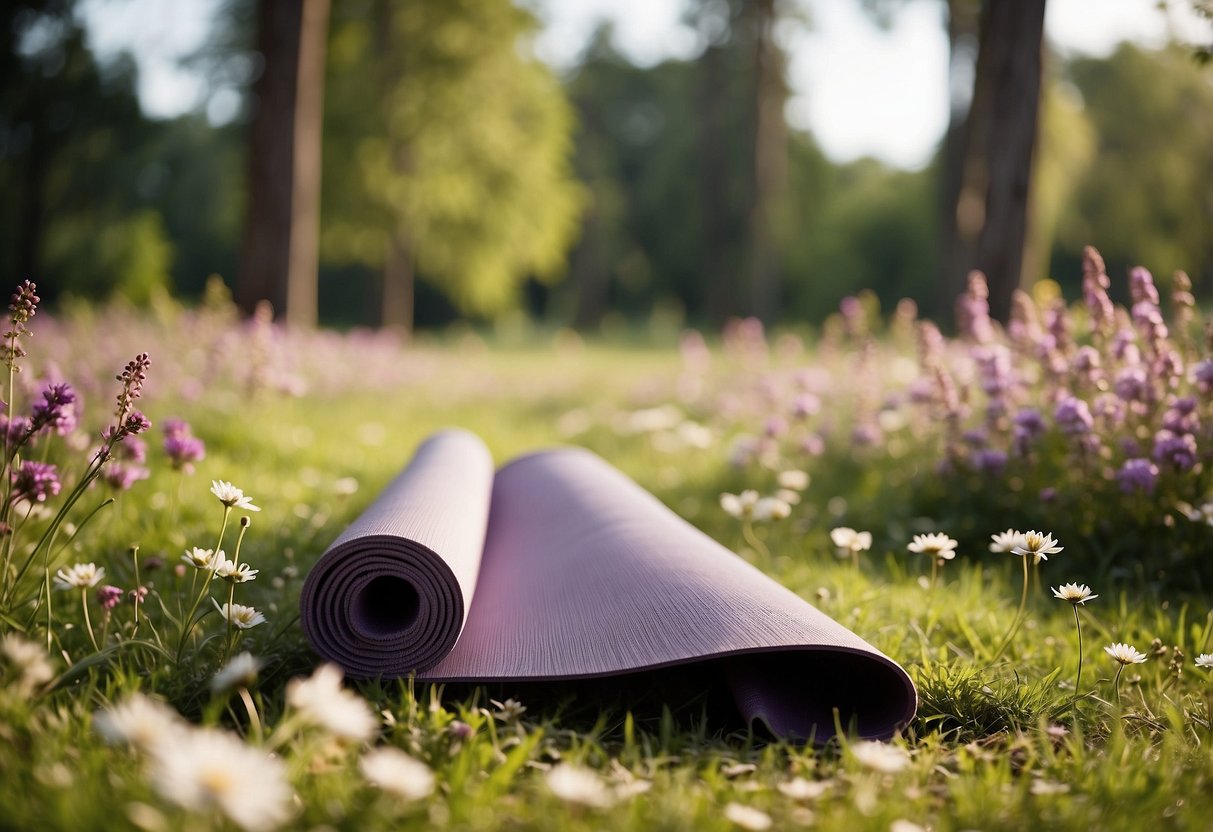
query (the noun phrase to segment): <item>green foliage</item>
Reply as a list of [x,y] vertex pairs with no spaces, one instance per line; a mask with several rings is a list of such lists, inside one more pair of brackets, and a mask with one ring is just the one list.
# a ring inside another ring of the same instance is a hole
[[60,287],[67,292],[93,298],[100,298],[115,294],[138,305],[146,305],[160,292],[166,292],[170,283],[169,271],[172,261],[173,251],[160,214],[153,210],[146,210],[117,220],[91,211],[59,219],[48,229],[45,243],[44,264],[49,274],[70,275]]
[[803,136],[794,156],[804,168],[795,173],[793,191],[805,218],[799,235],[790,236],[786,246],[789,278],[788,307],[797,318],[819,321],[836,309],[842,297],[867,289],[875,294],[884,310],[892,309],[901,297],[926,298],[932,293],[935,220],[932,197],[933,180],[930,171],[909,172],[890,169],[869,158],[838,168],[832,168]]
[[415,255],[419,276],[439,286],[464,313],[493,315],[517,303],[518,287],[529,276],[548,282],[561,276],[565,254],[576,228],[582,194],[570,174],[572,114],[551,71],[523,53],[535,20],[506,0],[427,1],[403,5],[381,2],[336,4],[333,12],[327,82],[323,252],[328,261],[382,266],[394,239]]
[[[832,459],[810,461],[812,480],[790,519],[758,528],[766,556],[744,542],[738,523],[717,507],[720,490],[773,487],[774,470],[733,468],[719,433],[710,448],[673,450],[655,435],[618,429],[636,409],[667,401],[683,371],[674,353],[597,344],[506,349],[469,337],[445,346],[423,340],[403,352],[392,340],[314,333],[301,340],[234,325],[217,290],[211,305],[195,314],[164,306],[158,319],[95,307],[58,323],[56,339],[32,338],[30,365],[50,360],[88,389],[113,374],[112,357],[146,346],[154,356],[145,403],[157,429],[168,415],[189,419],[208,448],[192,476],[170,470],[157,446],[148,451],[149,476],[54,553],[54,565],[93,561],[107,565],[106,581],[130,588],[129,544],[140,541],[145,583],[156,620],[191,583],[171,569],[187,546],[213,546],[223,507],[206,491],[210,479],[236,480],[261,506],[243,542],[241,558],[262,571],[238,595],[270,618],[240,642],[266,663],[247,695],[211,692],[218,642],[198,638],[182,663],[142,655],[128,645],[92,660],[79,600],[56,592],[57,650],[22,664],[0,651],[0,810],[8,827],[73,830],[234,828],[219,806],[182,810],[148,777],[149,753],[103,742],[94,715],[140,692],[164,697],[196,726],[226,733],[285,762],[294,795],[286,828],[523,830],[733,830],[729,803],[762,812],[775,828],[888,829],[899,819],[936,829],[1204,828],[1213,809],[1213,778],[1208,749],[1213,680],[1191,660],[1211,647],[1210,597],[1187,587],[1165,592],[1077,564],[1078,538],[1041,566],[1041,585],[1030,593],[1025,626],[996,663],[989,660],[1019,598],[1018,558],[966,545],[930,591],[918,582],[926,564],[904,551],[906,490],[889,483],[902,465],[871,448],[844,469]],[[870,767],[850,742],[820,749],[773,742],[744,731],[727,733],[679,700],[624,696],[615,684],[559,690],[545,684],[507,704],[491,689],[381,681],[349,686],[379,718],[372,741],[339,740],[315,725],[301,725],[285,688],[315,662],[295,621],[301,577],[330,540],[371,502],[423,435],[454,422],[483,434],[499,459],[570,438],[606,456],[687,518],[907,666],[920,687],[920,720],[894,746],[895,772]],[[401,750],[434,771],[437,789],[410,801],[373,786],[358,766],[373,745]],[[1043,587],[1062,580],[1087,580],[1101,597],[1081,609],[1089,670],[1078,699],[1070,683],[1077,655],[1072,608]],[[836,558],[827,531],[839,519],[856,524],[865,510],[877,542],[858,564]],[[611,805],[584,805],[555,794],[549,773],[560,764],[585,768]],[[278,359],[305,354],[310,393],[286,397],[267,382]],[[1113,640],[1132,642],[1150,656],[1124,673],[1122,704],[1110,701],[1114,666],[1101,647]],[[109,395],[88,395],[80,429],[92,433],[111,417]],[[60,647],[81,664],[52,690],[30,672],[48,660],[64,672]],[[81,450],[55,437],[49,458],[81,461]],[[110,640],[131,614],[125,605],[108,621]],[[973,493],[957,488],[952,504],[968,506]],[[254,799],[262,772],[245,770]],[[743,359],[715,352],[711,360],[723,364]],[[90,489],[88,506],[104,498]]]
[[1213,88],[1208,71],[1195,64],[1189,51],[1177,48],[1152,52],[1124,43],[1107,59],[1079,58],[1069,66],[1069,75],[1082,95],[1086,116],[1094,127],[1098,142],[1089,175],[1083,178],[1073,205],[1059,227],[1055,268],[1059,274],[1077,274],[1073,267],[1058,267],[1058,257],[1072,265],[1081,258],[1081,247],[1099,238],[1112,275],[1121,274],[1130,263],[1140,263],[1165,276],[1180,268],[1188,271],[1198,289],[1213,287],[1213,204],[1209,197],[1208,181],[1213,180]]

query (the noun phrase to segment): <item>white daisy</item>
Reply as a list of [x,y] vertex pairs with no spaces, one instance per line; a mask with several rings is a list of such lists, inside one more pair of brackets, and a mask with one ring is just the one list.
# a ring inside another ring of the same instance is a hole
[[1022,556],[1031,556],[1034,563],[1038,563],[1042,560],[1047,560],[1049,555],[1064,550],[1050,535],[1035,531],[1029,531],[1024,533],[1016,546],[1012,548],[1011,553]]
[[201,811],[216,809],[244,830],[263,830],[277,828],[289,818],[293,792],[287,780],[286,767],[280,759],[247,745],[233,734],[207,729],[183,732],[168,742],[157,743],[153,749],[150,779],[156,790],[168,800],[188,810]]
[[27,694],[47,683],[55,677],[55,671],[48,659],[44,648],[15,634],[6,634],[0,642],[0,652],[3,656],[6,664],[15,672],[15,679],[10,684]]
[[1181,502],[1177,503],[1177,509],[1188,519],[1193,522],[1205,523],[1213,527],[1213,500],[1209,500],[1198,506],[1194,506],[1185,502]]
[[753,515],[755,507],[759,501],[758,491],[752,490],[744,490],[740,494],[722,493],[720,497],[720,505],[725,512],[734,517],[741,518],[749,518]]
[[547,787],[556,797],[566,802],[596,808],[606,808],[614,802],[614,795],[601,778],[593,771],[580,765],[561,763],[551,769],[546,776]]
[[1006,531],[996,534],[991,535],[991,542],[989,545],[989,551],[995,553],[1011,553],[1013,549],[1021,544],[1022,540],[1022,533],[1013,529],[1007,529]]
[[223,618],[237,628],[243,630],[250,629],[267,621],[263,614],[258,611],[253,607],[239,604],[231,604],[225,603],[221,606],[212,598],[212,602]]
[[1052,589],[1054,596],[1057,598],[1068,601],[1075,605],[1084,603],[1089,600],[1092,600],[1100,596],[1091,593],[1091,589],[1084,584],[1068,583]]
[[860,764],[877,772],[888,774],[899,772],[909,765],[910,759],[906,751],[900,747],[876,741],[861,741],[850,745],[850,751],[852,755]]
[[212,568],[212,564],[217,561],[225,558],[224,550],[219,550],[217,559],[214,549],[203,549],[199,547],[193,547],[192,549],[186,550],[182,557],[184,562],[198,569],[208,569]]
[[802,470],[793,469],[780,472],[777,477],[777,481],[780,487],[796,491],[802,491],[806,489],[811,481],[808,473]]
[[811,781],[801,777],[796,777],[791,780],[778,784],[777,788],[782,794],[790,799],[800,801],[813,800],[822,796],[831,788],[831,783],[827,781]]
[[1123,643],[1112,643],[1114,644],[1104,647],[1105,652],[1115,660],[1122,665],[1141,663],[1146,662],[1148,657],[1144,654],[1136,650],[1133,646]]
[[254,580],[259,570],[251,569],[249,563],[241,563],[237,565],[235,561],[227,558],[221,551],[212,563],[211,568],[214,572],[216,577],[228,580],[234,583],[242,583]]
[[135,692],[118,704],[97,712],[93,719],[94,730],[108,743],[114,745],[125,744],[146,752],[162,743],[171,743],[189,728],[174,709],[163,702]]
[[910,552],[927,554],[939,560],[952,560],[955,556],[955,550],[958,545],[957,541],[941,533],[915,535],[912,541],[907,547]]
[[1213,669],[1213,654],[1206,653],[1198,655],[1195,661],[1195,666],[1207,669]]
[[54,582],[57,589],[64,590],[90,588],[96,586],[105,575],[104,567],[98,567],[93,563],[74,565],[67,569],[59,569],[55,575]]
[[771,828],[772,820],[768,814],[758,809],[731,801],[725,806],[723,814],[725,818],[743,829],[753,832],[762,832]]
[[356,741],[369,740],[377,731],[378,723],[366,701],[342,686],[343,672],[335,664],[323,664],[317,668],[309,678],[295,678],[288,684],[286,694],[287,703],[301,714],[307,721],[324,729],[336,736]]
[[359,766],[363,775],[369,783],[385,791],[407,800],[418,800],[429,796],[435,788],[435,775],[428,766],[394,747],[384,747],[371,750],[361,758]]
[[763,497],[755,504],[752,514],[754,520],[761,522],[770,520],[775,521],[785,519],[791,515],[791,506],[786,502],[776,497]]
[[860,532],[848,527],[837,527],[830,532],[831,539],[835,546],[847,553],[855,553],[870,550],[872,543],[872,534],[866,531]]
[[214,692],[222,692],[235,687],[249,688],[256,680],[263,665],[262,661],[246,651],[241,653],[234,657],[212,678],[211,687]]
[[212,481],[211,493],[215,495],[225,506],[250,511],[260,511],[260,508],[252,504],[252,498],[244,495],[242,489],[236,487],[229,482],[223,481]]

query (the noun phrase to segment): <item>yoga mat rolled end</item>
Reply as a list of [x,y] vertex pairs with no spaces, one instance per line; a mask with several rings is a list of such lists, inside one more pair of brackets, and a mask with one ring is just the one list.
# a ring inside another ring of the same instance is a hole
[[307,576],[301,602],[301,621],[305,633],[319,654],[343,667],[347,674],[357,678],[398,677],[433,666],[454,648],[465,618],[465,604],[454,573],[440,556],[414,541],[382,536],[353,540],[329,550]]

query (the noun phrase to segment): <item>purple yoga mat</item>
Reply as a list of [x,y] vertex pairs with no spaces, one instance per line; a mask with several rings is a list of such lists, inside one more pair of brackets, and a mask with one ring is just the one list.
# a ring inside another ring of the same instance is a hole
[[585,449],[561,448],[518,457],[494,474],[490,453],[475,435],[451,429],[424,441],[409,466],[321,557],[305,581],[301,602],[302,626],[318,653],[358,678],[399,677],[415,671],[419,680],[476,682],[557,680],[614,676],[693,662],[718,664],[744,718],[765,723],[778,736],[821,741],[834,734],[836,721],[865,737],[889,738],[914,715],[917,694],[905,670],[866,642],[689,524],[612,466]]

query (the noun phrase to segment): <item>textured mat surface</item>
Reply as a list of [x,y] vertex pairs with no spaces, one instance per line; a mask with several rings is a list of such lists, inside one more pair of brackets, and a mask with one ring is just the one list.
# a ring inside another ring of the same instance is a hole
[[421,680],[481,682],[607,677],[691,662],[714,662],[730,688],[744,718],[763,721],[776,735],[820,741],[834,733],[836,723],[855,725],[860,736],[888,738],[912,717],[917,699],[904,669],[851,632],[690,525],[612,466],[585,449],[561,448],[519,457],[494,474],[490,454],[478,438],[463,431],[445,431],[424,442],[407,468],[323,555],[306,579],[301,604],[303,627],[318,653],[360,678],[404,676],[415,670]]

